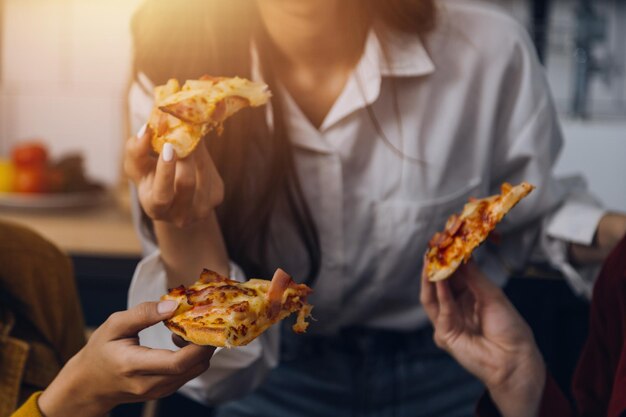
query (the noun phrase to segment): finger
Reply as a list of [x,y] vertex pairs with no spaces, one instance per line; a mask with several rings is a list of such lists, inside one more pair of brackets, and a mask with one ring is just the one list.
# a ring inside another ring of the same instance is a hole
[[124,163],[125,172],[130,178],[136,182],[141,178],[153,171],[157,161],[152,153],[151,141],[152,131],[147,125],[143,125],[137,135],[128,139],[126,143],[126,149]]
[[436,282],[436,295],[438,302],[438,307],[439,309],[437,317],[437,331],[441,331],[444,334],[453,328],[458,317],[458,307],[455,299],[453,295],[448,280]]
[[449,284],[453,295],[457,298],[457,296],[467,291],[468,289],[468,284],[467,279],[463,271],[465,271],[463,262],[452,275],[448,279]]
[[203,140],[197,147],[193,154],[193,155],[196,160],[197,165],[196,169],[201,178],[205,183],[205,185],[208,185],[207,181],[210,181],[212,171],[214,167],[214,164],[206,145]]
[[223,183],[216,166],[206,146],[200,145],[196,156],[197,166],[197,195],[196,200],[205,204],[207,209],[212,209],[223,200]]
[[140,346],[136,346],[131,356],[136,370],[138,373],[146,375],[182,375],[187,373],[192,369],[198,366],[208,367],[211,358],[215,350],[214,346],[199,346],[194,344],[190,344],[179,350],[175,351],[160,349],[152,349]]
[[151,194],[151,204],[147,209],[152,212],[155,216],[159,217],[172,206],[175,196],[175,179],[177,167],[176,156],[173,147],[169,142],[164,145],[156,167]]
[[205,363],[199,363],[190,368],[185,372],[179,375],[169,377],[171,381],[171,386],[179,388],[190,380],[195,378],[205,372],[210,368],[210,361]]
[[177,162],[176,173],[174,183],[175,194],[172,209],[172,214],[177,221],[177,226],[186,226],[192,219],[192,208],[194,201],[194,197],[196,190],[196,156],[193,154]]
[[505,297],[500,289],[500,288],[487,278],[474,262],[471,261],[460,268],[459,273],[462,279],[478,299],[483,299],[486,297]]
[[177,347],[182,348],[191,343],[185,340],[180,336],[176,334],[172,334],[172,341]]
[[421,279],[420,300],[425,311],[431,322],[434,322],[437,316],[438,312],[438,304],[435,291],[435,284],[429,281],[427,276],[425,267],[426,263],[426,257],[424,257],[424,266],[422,270]]
[[143,388],[139,388],[139,393],[144,392],[143,398],[150,398],[154,399],[163,397],[171,394],[177,391],[181,386],[205,372],[209,367],[209,363],[203,364],[202,363],[196,365],[183,374],[177,375],[152,375],[142,376],[140,383]]
[[173,300],[166,300],[158,302],[148,302],[140,304],[128,310],[114,313],[107,320],[102,326],[103,332],[109,340],[113,340],[130,337],[136,337],[138,332],[163,320],[170,318],[178,306],[178,302]]

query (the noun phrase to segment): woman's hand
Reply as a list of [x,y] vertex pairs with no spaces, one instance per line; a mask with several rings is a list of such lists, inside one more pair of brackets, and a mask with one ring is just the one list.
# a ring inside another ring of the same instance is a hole
[[421,301],[428,316],[434,327],[434,337],[436,344],[454,357],[460,364],[484,383],[495,403],[505,417],[535,416],[540,403],[546,376],[543,362],[529,327],[499,288],[489,281],[473,263],[462,266],[449,280],[432,283],[427,281],[426,276],[422,277]]
[[154,220],[170,223],[182,228],[208,218],[222,201],[224,196],[224,187],[222,179],[203,141],[197,147],[187,158],[178,160],[171,144],[165,143],[160,157],[152,152],[149,128],[143,127],[136,137],[131,138],[127,141],[124,165],[126,174],[137,186],[140,203],[148,216]]
[[141,130],[136,137],[130,138],[127,143],[124,164],[126,173],[137,187],[140,204],[145,212],[154,222],[154,229],[168,277],[168,286],[173,287],[183,284],[188,285],[196,280],[203,268],[208,268],[224,275],[229,275],[229,258],[214,208],[221,203],[224,197],[224,186],[223,181],[203,141],[197,147],[187,158],[177,160],[171,144],[165,144],[160,157],[152,153],[150,139],[151,135],[148,128]]
[[158,398],[171,394],[186,382],[207,370],[214,348],[190,344],[176,351],[152,349],[140,346],[137,334],[141,330],[170,317],[178,304],[174,301],[163,301],[159,303],[143,303],[129,310],[115,313],[101,326],[94,332],[86,346],[69,361],[39,399],[39,407],[46,417],[59,417],[74,416],[91,417],[102,416],[115,406],[122,403],[135,402]]

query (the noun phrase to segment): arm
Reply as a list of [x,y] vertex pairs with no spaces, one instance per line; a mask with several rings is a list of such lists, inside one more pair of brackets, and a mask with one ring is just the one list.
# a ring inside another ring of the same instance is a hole
[[142,401],[161,397],[172,393],[187,381],[204,372],[208,367],[214,348],[189,345],[177,351],[161,350],[154,350],[139,346],[137,334],[141,329],[151,326],[171,316],[176,307],[176,302],[167,301],[159,303],[144,303],[130,310],[113,314],[101,327],[96,330],[85,347],[68,362],[51,384],[37,399],[38,411],[31,402],[25,405],[25,410],[18,410],[16,415],[56,417],[72,416],[99,417],[104,415],[115,406],[122,403]]
[[590,245],[570,244],[570,258],[575,262],[580,264],[601,263],[622,238],[626,235],[626,215],[615,213],[608,213],[602,217],[598,225],[593,243]]
[[450,280],[432,283],[423,278],[420,298],[425,310],[435,329],[435,343],[452,355],[460,364],[484,383],[494,403],[504,417],[538,417],[546,383],[546,370],[530,329],[499,288],[492,283],[471,263],[462,267]]
[[626,238],[624,238],[606,260],[594,286],[593,297],[591,305],[588,336],[581,354],[572,383],[574,397],[582,415],[617,415],[626,409],[626,398],[623,394],[623,378],[619,376],[624,374],[624,341],[625,335],[624,314],[626,303],[625,285],[626,281]]
[[[242,270],[234,263],[229,263],[213,210],[207,214],[208,219],[201,220],[181,228],[166,221],[152,221],[141,213],[141,190],[133,186],[133,216],[147,256],[137,266],[129,291],[128,304],[132,306],[157,299],[171,287],[195,281],[203,267],[211,268],[240,282],[246,279]],[[260,337],[248,345],[237,349],[223,349],[217,351],[212,361],[211,370],[190,381],[179,391],[201,403],[214,404],[238,398],[250,392],[260,384],[269,370],[277,365],[279,352],[279,327],[270,329]],[[145,92],[153,89],[148,79],[140,77],[146,88],[142,88],[136,83],[132,85],[129,97],[130,118],[133,129],[139,130],[152,110],[152,98]],[[149,347],[170,349],[174,348],[169,331],[163,326],[154,326],[141,332],[141,344]],[[149,144],[144,142],[139,154],[150,153]],[[156,156],[148,164],[158,164]],[[216,183],[221,186],[221,179],[215,178]],[[147,226],[154,226],[154,235]],[[221,198],[216,198],[212,204],[217,204]],[[131,142],[128,146],[142,146]],[[185,161],[178,161],[178,166]],[[191,155],[187,160],[197,156]],[[158,242],[154,242],[155,234]]]
[[209,268],[225,275],[229,274],[228,258],[224,242],[216,217],[214,209],[223,200],[223,183],[206,147],[201,144],[189,157],[178,161],[170,144],[166,144],[161,155],[156,157],[151,154],[150,132],[142,129],[137,137],[130,138],[127,143],[124,164],[126,173],[136,185],[141,206],[143,210],[154,223],[154,229],[161,252],[161,257],[168,275],[168,287],[193,283],[203,268]]
[[[539,416],[572,416],[576,415],[554,381],[548,375],[542,393],[538,395],[545,372],[529,329],[501,291],[489,281],[471,264],[461,269],[447,282],[431,283],[423,280],[421,298],[425,309],[435,328],[435,340],[467,369],[484,382],[495,405],[505,417],[522,415],[525,403],[529,411],[537,410]],[[622,393],[623,387],[616,377],[623,369],[624,322],[622,313],[626,305],[624,290],[626,267],[626,239],[624,237],[607,259],[596,283],[591,307],[589,333],[573,379],[573,392],[580,415],[617,415],[626,408],[626,400]],[[478,416],[499,416],[488,397],[484,397],[478,407]]]

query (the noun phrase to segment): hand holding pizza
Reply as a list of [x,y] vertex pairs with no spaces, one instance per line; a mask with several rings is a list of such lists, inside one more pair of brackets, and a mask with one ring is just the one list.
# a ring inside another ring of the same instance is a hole
[[115,313],[101,326],[94,332],[86,346],[71,359],[41,396],[38,403],[43,414],[48,417],[79,415],[84,417],[101,416],[118,404],[142,401],[163,397],[176,391],[180,386],[204,372],[209,366],[214,348],[190,344],[177,351],[151,349],[140,346],[137,335],[139,331],[172,316],[177,306],[177,302],[166,301],[159,303],[144,303],[126,311]]
[[172,224],[180,228],[184,227],[207,218],[213,213],[213,209],[222,202],[224,193],[223,182],[209,153],[203,143],[184,159],[178,159],[171,144],[166,144],[160,156],[153,154],[152,149],[150,128],[145,128],[135,137],[130,138],[127,143],[124,164],[126,173],[137,186],[140,202],[145,212],[150,218]]
[[420,299],[435,331],[434,338],[437,346],[448,352],[465,368],[481,380],[490,392],[492,398],[504,416],[534,416],[538,408],[546,378],[545,369],[540,353],[534,342],[532,331],[501,290],[487,279],[472,262],[462,266],[450,279],[433,283],[428,281],[427,275],[423,273]]

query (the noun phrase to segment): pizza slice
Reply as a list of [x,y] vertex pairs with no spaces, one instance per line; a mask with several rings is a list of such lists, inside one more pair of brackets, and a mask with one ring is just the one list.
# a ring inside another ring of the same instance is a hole
[[460,215],[454,214],[449,217],[443,231],[435,234],[430,241],[424,260],[423,272],[430,281],[439,281],[450,277],[463,262],[467,262],[475,248],[479,246],[502,219],[518,202],[529,194],[535,187],[525,182],[515,186],[505,183],[501,186],[501,194],[481,199],[472,199],[466,204]]
[[155,105],[152,110],[148,123],[152,133],[151,143],[155,151],[160,153],[165,143],[171,143],[178,157],[183,158],[190,154],[205,135],[214,129],[221,134],[225,120],[243,108],[262,106],[269,101],[271,95],[266,84],[254,82],[238,77],[216,77],[204,76],[197,80],[187,80],[181,89],[179,82],[175,79],[171,79],[164,85],[156,87],[154,91]]
[[246,345],[257,337],[271,326],[293,313],[298,312],[297,320],[292,329],[297,333],[304,333],[308,326],[306,320],[311,314],[312,306],[305,300],[312,291],[307,285],[295,283],[290,276],[280,269],[276,271],[272,280],[251,279],[243,284],[205,269],[199,280],[188,288],[181,286],[170,290],[161,300],[176,300],[179,304],[172,318],[164,321],[165,325],[174,333],[186,340],[199,345],[209,345],[221,347],[229,347]]

